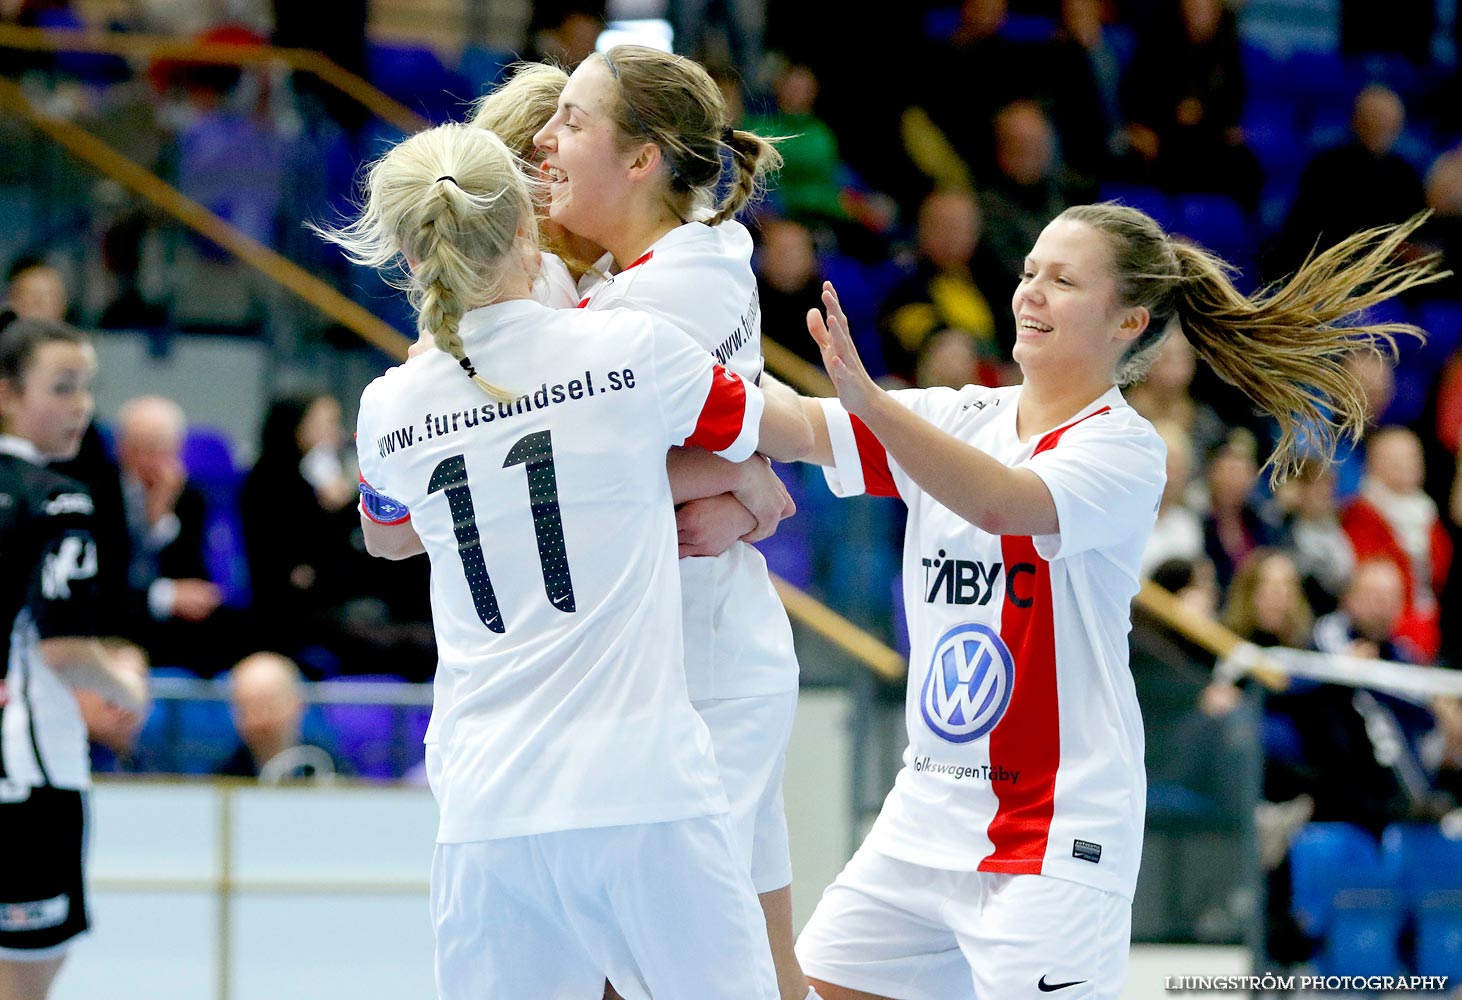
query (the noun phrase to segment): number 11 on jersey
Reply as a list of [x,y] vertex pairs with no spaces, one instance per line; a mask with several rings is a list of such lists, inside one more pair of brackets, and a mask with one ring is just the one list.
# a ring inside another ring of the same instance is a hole
[[[577,610],[565,545],[550,432],[545,430],[526,435],[511,447],[502,468],[524,465],[528,476],[529,498],[545,590],[551,604],[561,612],[571,613]],[[429,480],[428,495],[442,491],[447,498],[463,569],[478,617],[491,632],[505,633],[505,625],[486,566],[463,454],[459,454],[440,461]]]

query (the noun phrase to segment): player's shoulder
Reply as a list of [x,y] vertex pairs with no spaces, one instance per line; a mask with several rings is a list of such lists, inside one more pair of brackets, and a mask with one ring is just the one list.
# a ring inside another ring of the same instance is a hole
[[1126,450],[1136,448],[1162,459],[1166,457],[1166,445],[1155,427],[1124,399],[1119,389],[1113,387],[1083,413],[1059,430],[1059,444],[1108,445],[1120,447]]
[[1018,396],[1018,387],[991,387],[975,384],[971,384],[957,389],[943,386],[902,390],[895,390],[893,394],[901,403],[927,419],[939,423],[982,421],[993,418],[1005,410],[1013,407]]
[[9,487],[1,494],[0,507],[9,504],[24,504],[36,518],[45,521],[84,519],[90,518],[94,512],[94,504],[89,488],[82,481],[20,460],[9,464],[14,473],[8,484],[0,480],[0,488]]
[[593,300],[626,298],[632,295],[638,300],[652,298],[688,304],[706,296],[704,281],[723,275],[749,271],[753,247],[750,234],[742,224],[731,220],[714,227],[698,222],[686,223],[665,236],[638,259],[618,273],[607,278],[595,290]]

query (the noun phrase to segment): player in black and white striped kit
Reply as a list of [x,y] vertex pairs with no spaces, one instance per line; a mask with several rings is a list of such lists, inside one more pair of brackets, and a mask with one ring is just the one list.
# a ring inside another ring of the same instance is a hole
[[95,635],[97,551],[92,535],[93,501],[81,483],[45,469],[45,461],[73,457],[91,417],[95,353],[83,335],[60,322],[18,319],[0,331],[0,644],[0,942],[0,1000],[44,1000],[71,943],[88,930],[84,881],[89,775],[87,735],[71,687],[93,688],[141,721],[148,704],[142,679],[113,668]]

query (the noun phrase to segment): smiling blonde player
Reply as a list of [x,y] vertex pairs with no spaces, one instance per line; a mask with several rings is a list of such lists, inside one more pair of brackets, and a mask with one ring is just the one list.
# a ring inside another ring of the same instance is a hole
[[740,460],[760,445],[781,452],[805,445],[806,422],[791,400],[780,404],[715,363],[683,333],[648,316],[549,309],[530,298],[538,255],[531,196],[520,165],[493,134],[466,124],[417,133],[372,167],[363,216],[344,230],[326,234],[360,263],[383,268],[405,260],[405,285],[436,345],[373,382],[362,395],[357,441],[362,475],[362,521],[370,551],[397,559],[425,551],[431,561],[433,618],[440,659],[433,712],[441,762],[434,786],[441,815],[432,878],[438,992],[446,1000],[470,997],[579,998],[599,995],[606,978],[628,996],[776,997],[775,978],[751,884],[739,860],[705,726],[688,705],[681,665],[675,530],[664,453],[680,442]]

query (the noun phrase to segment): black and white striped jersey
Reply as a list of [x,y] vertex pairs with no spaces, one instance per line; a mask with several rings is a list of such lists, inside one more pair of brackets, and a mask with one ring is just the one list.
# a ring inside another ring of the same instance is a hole
[[46,469],[36,448],[25,439],[0,435],[0,633],[3,643],[0,658],[0,797],[13,790],[47,785],[78,790],[89,785],[86,729],[70,689],[45,663],[38,647],[42,639],[95,636],[97,552],[92,533],[93,503],[84,485]]

